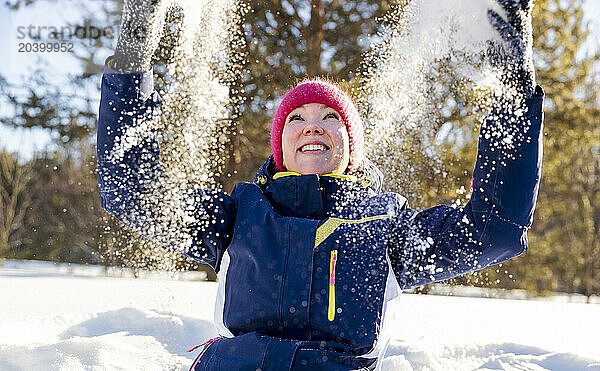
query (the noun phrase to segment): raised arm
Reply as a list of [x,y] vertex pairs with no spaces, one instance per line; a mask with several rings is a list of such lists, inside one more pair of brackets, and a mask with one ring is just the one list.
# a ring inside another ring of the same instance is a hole
[[540,87],[535,88],[530,49],[530,37],[523,35],[532,31],[523,25],[531,17],[530,1],[505,0],[500,2],[506,11],[508,22],[491,10],[488,14],[491,22],[500,33],[507,45],[491,44],[491,56],[494,65],[500,68],[504,85],[510,90],[511,100],[504,96],[497,96],[492,111],[484,121],[480,133],[471,200],[463,207],[438,206],[418,213],[407,208],[400,211],[396,218],[388,253],[398,281],[403,288],[411,288],[435,281],[446,279],[504,261],[524,252],[527,247],[527,230],[531,225],[538,192],[542,161],[543,93]]
[[477,162],[474,170],[473,191],[470,201],[463,207],[439,206],[419,212],[406,208],[395,217],[395,225],[388,252],[397,278],[402,288],[409,288],[449,278],[496,264],[523,253],[527,247],[527,230],[531,226],[541,175],[542,151],[542,94],[539,88],[538,94],[526,101],[527,112],[524,116],[531,124],[524,128],[526,140],[520,145],[516,158],[503,158],[505,152],[497,148],[491,136],[487,136],[485,127],[496,126],[494,120],[506,116],[493,114],[485,121],[479,140]]
[[[160,97],[154,89],[149,60],[139,54],[121,57],[122,62],[115,67],[115,60],[118,56],[108,58],[102,79],[97,141],[99,181],[103,207],[132,229],[166,247],[174,249],[191,258],[210,265],[217,270],[223,253],[229,242],[236,211],[233,199],[225,193],[183,186],[170,180],[160,168],[158,137],[151,123],[160,110]],[[120,66],[122,71],[143,69],[143,72],[122,73],[113,69]],[[140,46],[137,50],[154,50]],[[122,34],[120,40],[129,37]],[[141,24],[139,20],[131,24]],[[125,25],[123,33],[127,32]]]

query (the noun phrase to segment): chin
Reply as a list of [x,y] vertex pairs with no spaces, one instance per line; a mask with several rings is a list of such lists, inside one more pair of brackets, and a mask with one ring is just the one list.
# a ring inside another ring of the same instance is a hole
[[308,165],[304,166],[301,166],[299,170],[296,171],[302,174],[319,174],[317,175],[327,174],[333,172],[329,166],[327,167],[315,165]]
[[304,166],[300,168],[303,170],[297,171],[301,174],[316,174],[320,175],[327,174],[335,172],[335,169],[332,169],[331,166]]

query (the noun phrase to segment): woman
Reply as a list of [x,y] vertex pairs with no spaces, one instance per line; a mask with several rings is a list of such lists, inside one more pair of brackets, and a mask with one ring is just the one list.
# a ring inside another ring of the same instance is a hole
[[[285,95],[271,123],[271,156],[259,170],[253,182],[237,184],[231,194],[207,190],[190,190],[180,195],[193,205],[191,214],[203,216],[186,227],[194,238],[185,254],[214,268],[219,275],[219,290],[214,322],[221,337],[212,343],[191,367],[197,370],[344,370],[372,368],[384,344],[377,341],[378,326],[382,323],[387,302],[401,290],[452,277],[504,261],[525,251],[539,184],[541,163],[542,91],[534,85],[531,61],[524,56],[523,32],[514,32],[520,27],[518,14],[530,16],[531,4],[503,1],[509,22],[490,12],[490,19],[511,47],[508,54],[495,53],[498,64],[519,72],[519,81],[513,86],[525,103],[514,108],[526,112],[523,120],[513,120],[517,116],[498,105],[483,125],[482,132],[492,127],[529,124],[522,129],[527,137],[512,160],[501,159],[498,147],[484,134],[480,138],[471,199],[464,207],[439,206],[420,212],[409,209],[405,198],[394,193],[381,193],[382,175],[364,156],[364,127],[354,103],[339,87],[329,81],[310,79],[299,84]],[[115,58],[109,57],[103,78],[98,131],[98,166],[103,206],[129,226],[152,239],[152,215],[140,210],[139,195],[163,177],[158,162],[158,144],[150,139],[131,147],[118,161],[110,156],[116,141],[126,130],[139,124],[161,104],[153,87],[147,51],[153,47],[141,46],[134,49],[147,52],[129,53],[118,45]]]

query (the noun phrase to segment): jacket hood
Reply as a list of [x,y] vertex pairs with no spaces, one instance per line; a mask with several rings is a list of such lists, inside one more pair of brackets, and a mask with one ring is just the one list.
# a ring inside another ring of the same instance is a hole
[[287,216],[315,219],[322,219],[340,212],[348,205],[353,204],[359,199],[375,196],[381,192],[383,175],[371,161],[365,159],[361,168],[356,171],[354,175],[322,175],[312,174],[302,175],[292,172],[279,172],[271,155],[260,168],[253,181],[262,191],[279,212]]

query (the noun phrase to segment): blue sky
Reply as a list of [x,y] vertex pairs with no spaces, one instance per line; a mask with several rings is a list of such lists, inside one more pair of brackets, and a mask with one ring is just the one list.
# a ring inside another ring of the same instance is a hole
[[[66,72],[77,71],[79,67],[76,61],[67,53],[18,53],[18,43],[28,40],[20,38],[30,25],[35,25],[34,34],[38,31],[37,27],[50,26],[56,27],[67,26],[69,21],[73,22],[81,20],[81,9],[78,5],[79,0],[71,0],[72,7],[57,6],[56,1],[40,0],[34,7],[29,7],[21,10],[16,14],[8,11],[4,5],[0,5],[0,50],[3,56],[3,61],[0,65],[0,73],[13,82],[25,77],[39,65],[47,63],[44,69],[47,73],[49,84],[64,81]],[[51,141],[50,133],[43,130],[21,129],[17,130],[0,125],[0,149],[5,148],[12,152],[18,152],[25,158],[30,157],[32,153],[43,150]],[[585,0],[584,10],[586,17],[591,23],[592,30],[591,49],[600,47],[600,0]],[[101,5],[101,1],[92,2],[88,0],[86,6],[92,4]],[[0,106],[0,113],[6,113],[6,107]],[[75,49],[80,40],[75,38]],[[45,29],[41,29],[42,33],[49,32]],[[117,42],[113,39],[113,45]],[[99,100],[99,90],[97,94]]]

